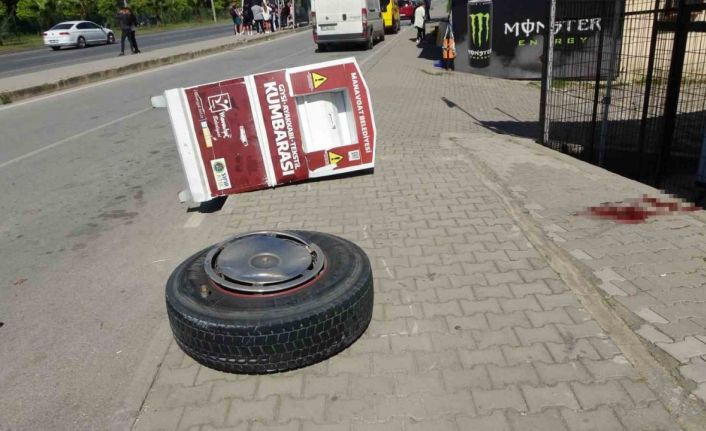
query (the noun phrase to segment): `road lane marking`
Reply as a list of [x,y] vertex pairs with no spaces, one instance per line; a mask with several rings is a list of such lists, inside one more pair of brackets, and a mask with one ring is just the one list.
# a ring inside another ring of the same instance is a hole
[[[289,35],[270,40],[256,41],[235,49],[216,53],[201,57],[191,59],[137,72],[128,74],[118,77],[100,81],[82,86],[24,100],[4,105],[0,105],[0,111],[7,110],[28,104],[45,100],[53,97],[65,95],[112,83],[126,79],[128,79],[178,66],[209,59],[213,57],[232,53],[256,47],[263,44],[281,41],[305,34],[307,32],[298,32]],[[306,50],[302,50],[287,56],[279,58],[271,62],[263,63],[258,63],[258,67],[276,62],[300,54]],[[251,72],[243,74],[251,74]]]
[[95,127],[74,135],[55,142],[10,160],[0,163],[0,169],[21,161],[50,149],[57,147],[73,140],[126,120],[144,113],[153,109],[150,107],[132,113],[127,115]]
[[389,37],[390,41],[383,46],[380,46],[378,50],[375,51],[367,57],[360,61],[361,68],[372,59],[377,57],[380,53],[386,53],[390,51],[392,46],[397,42],[402,34],[409,31],[409,27],[404,30],[400,30],[397,34],[392,37]]
[[193,213],[189,218],[184,225],[185,230],[186,229],[190,229],[199,227],[201,223],[202,223],[206,216],[206,214],[202,213]]
[[[192,62],[205,60],[211,57],[250,48],[263,43],[263,42],[235,49],[236,50],[219,53],[208,56],[190,60],[140,72],[113,79],[92,84],[63,92],[55,93],[15,104],[11,104],[1,110],[8,109],[62,95],[106,84],[128,78],[136,77],[141,75]],[[76,139],[146,112],[153,108],[149,107],[135,112],[101,125],[66,138],[2,163],[0,163],[0,169],[41,153],[49,149],[57,147],[72,140]],[[397,40],[402,32],[400,32],[387,44],[369,56],[360,61],[361,67],[374,58],[383,53],[388,51]],[[282,57],[263,63],[258,64],[258,68],[262,68],[269,65],[301,54],[310,50],[312,48],[308,46],[303,49]],[[264,41],[264,43],[288,39],[302,34],[304,32],[300,32],[270,41]]]

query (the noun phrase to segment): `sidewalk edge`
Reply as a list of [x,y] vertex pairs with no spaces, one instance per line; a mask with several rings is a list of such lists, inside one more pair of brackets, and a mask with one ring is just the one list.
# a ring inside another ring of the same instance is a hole
[[[571,256],[552,241],[542,230],[523,207],[519,205],[494,171],[481,160],[471,155],[468,162],[476,169],[478,176],[486,187],[498,196],[512,217],[535,248],[567,285],[578,297],[581,303],[618,346],[624,354],[655,390],[661,401],[681,426],[688,430],[702,430],[706,424],[706,419],[699,401],[694,399],[672,372],[669,362],[663,363],[661,355],[657,358],[651,350],[629,326],[629,320],[624,317],[619,309],[605,299],[598,286],[598,280],[591,274],[579,266]],[[529,145],[511,138],[512,143],[527,146]],[[467,151],[464,147],[458,145],[459,149]]]

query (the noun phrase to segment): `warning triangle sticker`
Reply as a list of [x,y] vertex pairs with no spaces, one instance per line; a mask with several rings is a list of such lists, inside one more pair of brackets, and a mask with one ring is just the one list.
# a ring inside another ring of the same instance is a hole
[[327,77],[324,76],[314,72],[312,72],[312,78],[314,89],[317,89],[327,81]]
[[343,156],[337,154],[329,151],[328,154],[329,164],[337,165],[343,158]]

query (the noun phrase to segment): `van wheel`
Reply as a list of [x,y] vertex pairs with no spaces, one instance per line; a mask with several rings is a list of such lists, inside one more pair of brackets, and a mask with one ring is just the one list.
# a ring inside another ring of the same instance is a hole
[[372,32],[371,33],[365,47],[366,50],[372,50],[374,46],[374,38]]
[[399,33],[401,26],[400,20],[398,20],[395,24],[394,28],[394,32],[395,34]]
[[317,52],[325,52],[327,49],[327,45],[322,43],[320,43],[316,46],[318,46]]
[[385,31],[383,27],[383,31],[381,33],[379,40],[381,42],[385,40]]
[[332,235],[308,231],[286,231],[282,232],[262,232],[240,235],[196,254],[179,265],[167,282],[165,294],[168,317],[176,342],[186,354],[205,366],[225,372],[249,374],[267,374],[300,368],[325,360],[346,349],[362,335],[371,321],[374,301],[373,276],[369,260],[361,248],[346,240]]

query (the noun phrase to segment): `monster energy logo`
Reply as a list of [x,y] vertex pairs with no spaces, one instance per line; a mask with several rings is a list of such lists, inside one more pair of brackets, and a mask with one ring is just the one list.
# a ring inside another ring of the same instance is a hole
[[490,33],[490,13],[476,13],[469,15],[471,26],[472,40],[474,44],[479,45],[483,42],[483,32],[485,31],[485,40],[484,42],[488,42]]

